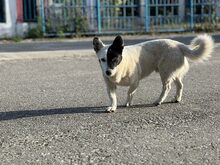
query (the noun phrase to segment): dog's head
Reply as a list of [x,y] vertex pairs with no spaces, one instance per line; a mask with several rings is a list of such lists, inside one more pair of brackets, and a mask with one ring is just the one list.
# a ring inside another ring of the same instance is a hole
[[120,63],[121,63],[122,59],[122,54],[124,46],[123,40],[121,36],[117,36],[114,40],[112,44],[107,46],[98,38],[96,36],[93,40],[93,43],[94,49],[96,53],[103,72],[107,77],[111,77],[114,76],[117,71],[117,68]]

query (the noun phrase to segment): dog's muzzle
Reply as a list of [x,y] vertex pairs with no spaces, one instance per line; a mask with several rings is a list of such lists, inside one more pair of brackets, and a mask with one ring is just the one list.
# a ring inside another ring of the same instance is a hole
[[107,76],[111,76],[111,74],[112,74],[110,70],[107,70],[106,73]]

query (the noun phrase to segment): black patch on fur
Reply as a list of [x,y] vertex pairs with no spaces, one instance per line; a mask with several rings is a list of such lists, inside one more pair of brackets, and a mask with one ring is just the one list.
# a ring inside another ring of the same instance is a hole
[[110,69],[114,69],[117,65],[119,65],[122,59],[122,54],[124,46],[123,40],[121,36],[117,36],[113,42],[113,44],[108,48],[107,55],[107,62],[108,66]]

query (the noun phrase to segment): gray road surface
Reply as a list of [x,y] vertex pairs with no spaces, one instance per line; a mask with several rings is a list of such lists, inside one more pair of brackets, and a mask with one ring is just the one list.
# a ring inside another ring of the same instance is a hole
[[[108,104],[108,99],[98,62],[95,56],[70,56],[47,58],[0,61],[0,164],[114,164],[220,164],[220,68],[220,45],[218,45],[210,61],[203,64],[192,64],[189,72],[184,79],[184,87],[183,102],[179,104],[173,104],[169,103],[175,92],[174,85],[166,103],[156,107],[152,104],[160,94],[161,84],[159,76],[155,73],[142,81],[134,97],[134,106],[130,108],[119,107],[116,113],[104,113],[105,108]],[[119,87],[118,92],[119,105],[123,105],[126,97],[126,88]]]
[[[22,51],[28,52],[39,51],[43,51],[70,50],[85,50],[93,48],[91,42],[93,37],[89,37],[91,38],[74,39],[62,40],[63,39],[58,40],[50,39],[43,41],[43,42],[39,40],[34,42],[30,42],[26,41],[19,43],[4,43],[4,42],[0,44],[0,53],[3,52],[24,52]],[[188,45],[192,39],[196,34],[192,35],[187,34],[185,35],[154,35],[156,36],[143,35],[135,36],[137,35],[131,36],[126,36],[122,35],[125,40],[125,45],[130,45],[149,40],[160,38],[170,38],[178,41],[183,42]],[[106,44],[110,44],[115,36],[102,37],[101,35],[100,37]],[[220,41],[220,34],[214,34],[212,35],[215,41],[219,43]]]

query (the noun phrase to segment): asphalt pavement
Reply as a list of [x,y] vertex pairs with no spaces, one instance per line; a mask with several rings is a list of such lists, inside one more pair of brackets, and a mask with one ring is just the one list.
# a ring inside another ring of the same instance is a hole
[[[35,42],[15,44],[0,44],[0,146],[0,164],[71,164],[199,164],[220,164],[220,73],[220,44],[217,44],[212,58],[204,63],[190,63],[190,69],[184,80],[183,101],[178,104],[170,103],[176,90],[174,85],[165,103],[156,107],[152,104],[158,97],[162,88],[159,75],[154,73],[142,81],[134,97],[132,108],[123,107],[126,97],[127,88],[119,87],[117,92],[119,107],[115,113],[105,113],[105,109],[109,102],[105,86],[97,59],[92,51],[90,39],[83,41],[70,41],[56,42],[53,51],[45,45],[54,43],[46,42]],[[135,37],[126,43],[137,43],[144,38]],[[185,43],[189,43],[191,38],[179,37]],[[32,51],[30,44],[34,46],[42,45]],[[65,49],[61,45],[69,42]],[[107,43],[112,40],[103,38]],[[74,44],[82,46],[73,48]],[[215,37],[217,42],[219,37]]]
[[[87,38],[83,38],[61,39],[56,39],[50,38],[42,40],[25,40],[21,42],[15,43],[17,42],[3,42],[5,41],[0,42],[0,53],[3,52],[25,52],[46,51],[66,51],[81,50],[85,50],[92,49],[92,42],[93,37],[88,37]],[[168,38],[176,40],[182,42],[189,45],[190,41],[198,34],[164,34],[162,35],[122,35],[124,39],[125,45],[130,45],[150,40],[154,39],[163,38]],[[109,44],[112,42],[115,36],[99,36],[103,41],[104,43]],[[220,41],[220,33],[217,33],[212,35],[214,39],[218,44]]]

